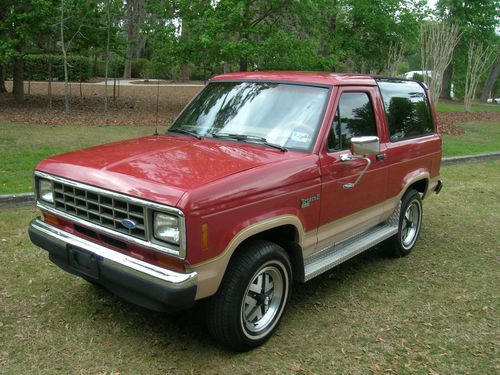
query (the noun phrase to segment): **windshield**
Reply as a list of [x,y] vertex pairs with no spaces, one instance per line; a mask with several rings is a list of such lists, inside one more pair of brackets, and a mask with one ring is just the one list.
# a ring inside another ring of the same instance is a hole
[[188,107],[175,122],[170,130],[180,132],[189,132],[198,136],[223,138],[225,137],[245,141],[257,139],[280,147],[307,151],[312,148],[323,114],[329,92],[329,88],[293,84],[258,82],[220,82],[209,84]]

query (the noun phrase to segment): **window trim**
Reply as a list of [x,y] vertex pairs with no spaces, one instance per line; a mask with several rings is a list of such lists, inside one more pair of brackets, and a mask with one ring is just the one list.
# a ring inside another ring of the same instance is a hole
[[[419,81],[403,79],[394,79],[383,77],[375,77],[376,86],[379,93],[383,108],[384,108],[384,113],[386,125],[387,136],[389,143],[397,143],[402,142],[408,140],[420,138],[425,137],[432,135],[436,132],[436,128],[435,124],[428,90],[425,85],[425,84]],[[422,89],[425,95],[426,99],[427,107],[427,111],[429,115],[430,122],[432,126],[432,130],[428,133],[407,137],[402,138],[394,141],[391,139],[390,128],[389,122],[388,115],[385,103],[379,83],[379,82],[383,80],[388,81],[395,81],[417,83]]]
[[[326,153],[331,154],[338,152],[343,152],[350,151],[351,147],[344,149],[328,148],[328,141],[329,135],[332,130],[332,125],[336,117],[336,113],[339,109],[340,101],[343,94],[352,93],[362,93],[367,95],[372,111],[373,122],[375,130],[375,135],[380,138],[378,123],[377,122],[375,109],[374,104],[374,99],[372,93],[367,87],[351,86],[339,86],[339,94],[338,99],[334,106],[333,117],[329,125],[326,140]],[[371,89],[374,86],[370,86]]]

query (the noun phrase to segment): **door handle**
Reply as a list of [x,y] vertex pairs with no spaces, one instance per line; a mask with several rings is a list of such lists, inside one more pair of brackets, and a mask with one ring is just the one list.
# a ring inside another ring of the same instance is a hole
[[386,155],[387,154],[381,153],[377,154],[376,155],[376,159],[377,161],[381,161],[385,159]]

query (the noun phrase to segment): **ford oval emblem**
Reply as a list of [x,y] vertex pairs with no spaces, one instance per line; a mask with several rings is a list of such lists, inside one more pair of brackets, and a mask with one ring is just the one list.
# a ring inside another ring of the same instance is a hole
[[122,226],[128,229],[132,229],[136,228],[137,224],[136,222],[130,219],[126,218],[121,221]]

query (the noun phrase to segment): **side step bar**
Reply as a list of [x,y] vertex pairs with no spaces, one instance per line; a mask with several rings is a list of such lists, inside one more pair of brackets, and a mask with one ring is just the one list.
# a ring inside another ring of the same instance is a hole
[[304,263],[305,269],[304,276],[307,281],[323,273],[340,264],[396,234],[398,230],[399,219],[401,204],[399,204],[392,215],[386,222],[348,239],[323,249],[315,253],[306,259]]

